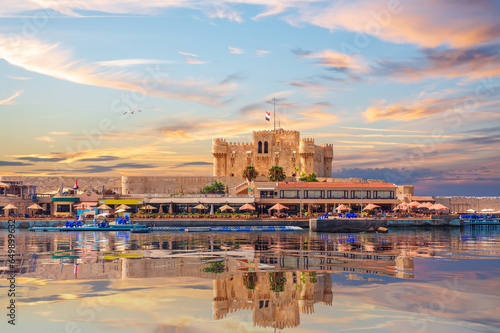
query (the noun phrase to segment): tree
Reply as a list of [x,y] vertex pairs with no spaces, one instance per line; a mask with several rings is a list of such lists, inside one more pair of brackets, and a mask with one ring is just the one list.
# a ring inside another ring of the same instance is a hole
[[286,175],[282,167],[275,165],[277,166],[273,166],[269,169],[269,173],[268,178],[270,181],[282,181],[286,179]]
[[294,168],[295,173],[294,171],[294,174],[291,176],[295,177],[297,173],[299,170],[299,169],[296,165]]
[[258,173],[253,166],[247,166],[244,170],[242,176],[249,182],[250,182],[258,176]]
[[314,172],[310,174],[307,176],[306,177],[305,172],[302,172],[301,177],[300,175],[299,181],[312,182],[318,182],[317,178],[316,177],[316,173]]
[[225,192],[225,187],[224,183],[215,181],[210,185],[205,186],[201,191],[200,189],[200,193],[205,194],[224,194]]

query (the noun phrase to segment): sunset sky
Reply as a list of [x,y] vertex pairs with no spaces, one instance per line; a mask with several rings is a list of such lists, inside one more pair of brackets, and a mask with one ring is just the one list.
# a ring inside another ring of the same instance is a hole
[[[265,112],[273,110],[272,99],[276,98],[277,120],[284,129],[299,130],[302,137],[314,137],[317,144],[334,143],[333,176],[381,179],[399,184],[414,184],[419,195],[500,195],[500,2],[492,0],[392,0],[388,1],[242,0],[229,1],[165,0],[146,1],[80,0],[42,1],[6,0],[0,8],[0,104],[1,125],[0,175],[212,175],[211,138],[223,137],[230,141],[250,141],[252,130],[272,129],[272,122],[265,122]],[[143,112],[126,113],[138,109]]]

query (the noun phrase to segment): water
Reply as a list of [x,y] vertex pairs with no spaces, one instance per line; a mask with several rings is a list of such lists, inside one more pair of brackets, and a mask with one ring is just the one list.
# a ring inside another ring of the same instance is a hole
[[[391,229],[389,234],[239,233],[155,233],[147,234],[74,232],[34,233],[16,230],[17,271],[16,282],[16,326],[8,325],[4,308],[0,325],[1,332],[77,332],[270,332],[278,331],[291,332],[500,332],[500,227],[483,226],[463,229]],[[7,256],[3,255],[0,259],[2,305],[8,303],[8,285],[5,270]],[[0,234],[0,253],[7,254],[7,232]]]

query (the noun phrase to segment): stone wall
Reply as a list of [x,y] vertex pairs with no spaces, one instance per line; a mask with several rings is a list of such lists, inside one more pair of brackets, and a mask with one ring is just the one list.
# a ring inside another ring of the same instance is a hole
[[[129,193],[134,194],[157,193],[161,194],[186,193],[196,193],[205,186],[210,184],[214,181],[221,181],[231,189],[245,181],[241,176],[235,177],[213,177],[209,176],[199,177],[175,176],[130,176],[125,178],[127,179],[127,185]],[[42,193],[61,189],[61,182],[65,188],[73,188],[75,181],[74,177],[29,176],[1,176],[0,180],[21,181],[26,185],[34,185],[38,186],[37,193]],[[103,177],[77,177],[79,190],[95,190],[102,191],[103,185],[105,189],[111,189],[117,193],[122,193],[122,176],[115,176]]]
[[436,203],[440,203],[449,208],[451,212],[462,214],[466,213],[467,209],[472,209],[479,212],[484,209],[492,209],[496,212],[500,211],[500,197],[468,197],[462,196],[444,197],[438,196],[440,197],[435,197]]

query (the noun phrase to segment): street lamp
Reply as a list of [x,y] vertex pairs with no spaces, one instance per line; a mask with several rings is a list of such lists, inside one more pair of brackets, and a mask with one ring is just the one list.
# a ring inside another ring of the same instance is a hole
[[299,179],[299,185],[300,189],[299,191],[300,207],[300,218],[302,218],[302,193],[301,186],[301,182]]

